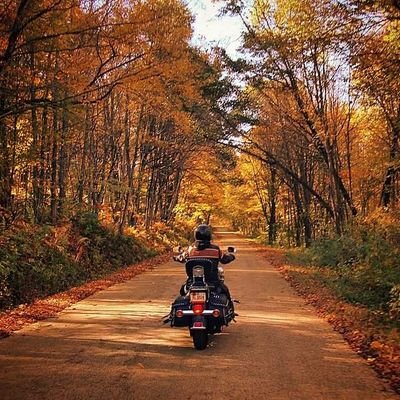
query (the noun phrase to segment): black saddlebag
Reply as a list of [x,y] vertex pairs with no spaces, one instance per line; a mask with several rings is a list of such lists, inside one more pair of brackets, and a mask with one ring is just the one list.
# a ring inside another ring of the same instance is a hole
[[209,300],[209,308],[213,310],[217,308],[220,312],[220,317],[215,319],[215,322],[220,325],[227,325],[228,321],[229,307],[229,302],[227,296],[224,294],[220,294],[213,292],[211,292]]
[[190,302],[188,297],[184,296],[178,296],[174,301],[171,306],[171,311],[170,315],[171,325],[172,326],[178,327],[189,326],[191,321],[191,316],[176,317],[176,311],[179,310],[185,311],[190,309]]

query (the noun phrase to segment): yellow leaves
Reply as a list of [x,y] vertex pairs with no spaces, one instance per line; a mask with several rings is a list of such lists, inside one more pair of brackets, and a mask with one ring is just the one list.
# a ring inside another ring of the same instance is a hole
[[206,220],[209,214],[219,213],[223,207],[224,191],[222,184],[218,180],[215,174],[216,169],[220,168],[216,159],[210,150],[206,148],[202,149],[198,148],[192,155],[187,165],[187,171],[182,186],[182,193],[180,201],[176,209],[180,216],[195,219]]
[[255,0],[254,3],[251,15],[251,23],[256,26],[262,24],[265,17],[265,16],[271,12],[271,1],[269,0]]
[[174,0],[150,0],[146,1],[138,1],[136,5],[132,7],[129,16],[129,20],[136,23],[140,21],[145,29],[143,31],[143,37],[156,46],[173,49],[174,45],[177,49],[182,43],[187,43],[190,39],[192,33],[191,24],[191,17],[186,7],[183,6],[181,2]]
[[[260,219],[262,212],[261,206],[256,194],[258,189],[255,186],[255,170],[257,161],[250,161],[247,157],[243,156],[238,158],[238,164],[229,181],[230,184],[226,184],[224,188],[225,192],[225,201],[224,208],[233,219],[241,218],[245,218],[249,220],[256,220]],[[260,184],[264,187],[265,181]]]
[[399,49],[400,43],[399,45],[400,37],[400,20],[394,20],[389,22],[386,27],[386,32],[385,32],[383,40],[389,44],[392,44],[395,48]]
[[253,27],[257,32],[263,43],[268,44],[273,48],[283,54],[296,54],[298,58],[305,56],[305,52],[310,50],[309,46],[318,44],[320,46],[330,40],[333,36],[343,25],[343,21],[339,22],[340,18],[345,18],[344,15],[337,15],[339,11],[332,1],[328,0],[306,0],[301,2],[294,0],[278,0],[274,2],[265,0],[255,1],[252,20]]
[[372,351],[374,356],[371,360],[372,361],[379,357],[380,359],[381,367],[385,367],[385,361],[396,363],[400,361],[400,356],[398,346],[400,342],[400,338],[399,334],[398,329],[392,329],[386,338],[382,338],[382,341],[376,340],[372,341],[369,346]]

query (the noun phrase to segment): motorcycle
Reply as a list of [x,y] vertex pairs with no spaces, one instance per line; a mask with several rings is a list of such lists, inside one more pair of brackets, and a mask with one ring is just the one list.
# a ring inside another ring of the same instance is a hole
[[[206,348],[208,343],[209,334],[221,333],[223,326],[228,326],[230,322],[235,321],[236,314],[230,301],[219,285],[224,279],[224,272],[222,267],[216,267],[211,260],[199,258],[186,261],[185,266],[188,279],[185,286],[186,290],[184,295],[178,296],[172,304],[170,313],[164,322],[169,322],[171,327],[188,327],[192,338],[194,347],[198,350],[202,350]],[[229,247],[228,252],[235,252],[234,247]],[[174,257],[175,260],[182,262],[183,260],[178,257]]]

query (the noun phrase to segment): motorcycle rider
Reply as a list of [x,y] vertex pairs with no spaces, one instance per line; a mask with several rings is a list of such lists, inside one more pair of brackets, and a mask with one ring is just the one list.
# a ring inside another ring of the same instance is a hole
[[[232,252],[223,253],[219,247],[211,242],[212,238],[212,232],[210,226],[206,224],[201,224],[195,229],[194,234],[195,242],[184,252],[173,258],[177,261],[184,262],[197,259],[208,259],[212,262],[214,267],[218,268],[219,261],[222,264],[227,264],[233,261],[236,258]],[[223,294],[225,293],[233,310],[234,309],[233,304],[228,287],[225,284],[222,280],[218,280],[218,286]],[[189,278],[188,281],[181,287],[180,294],[185,295],[189,282]]]

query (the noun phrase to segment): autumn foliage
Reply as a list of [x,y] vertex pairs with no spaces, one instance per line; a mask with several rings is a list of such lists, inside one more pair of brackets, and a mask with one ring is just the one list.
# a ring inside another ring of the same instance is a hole
[[226,11],[240,15],[246,22],[242,51],[244,59],[225,62],[234,74],[242,74],[248,85],[240,93],[242,121],[246,123],[240,142],[232,138],[229,145],[242,151],[240,165],[235,176],[241,176],[243,190],[252,191],[259,200],[259,213],[264,229],[260,229],[257,217],[249,211],[250,218],[241,218],[244,227],[254,221],[254,231],[266,232],[270,243],[310,246],[313,240],[335,234],[341,236],[355,217],[367,220],[375,210],[382,209],[389,213],[398,209],[399,189],[399,64],[399,10],[397,6],[379,2],[350,2],[346,4],[332,0],[299,2],[288,0],[273,2],[261,0],[255,2],[250,11],[240,2],[226,2]]
[[190,44],[192,15],[180,1],[87,1],[65,0],[33,1],[9,1],[1,5],[0,72],[1,91],[0,102],[0,205],[3,226],[7,227],[20,218],[31,222],[56,224],[79,210],[89,210],[111,219],[121,234],[126,225],[143,225],[148,229],[155,221],[171,221],[185,170],[199,143],[200,119],[206,117],[208,102],[205,89],[219,79],[218,67],[208,55]]

